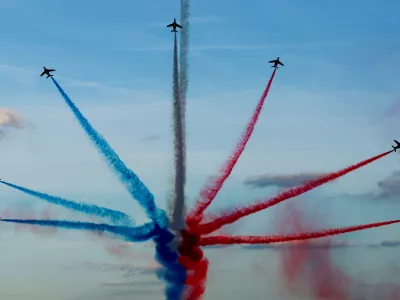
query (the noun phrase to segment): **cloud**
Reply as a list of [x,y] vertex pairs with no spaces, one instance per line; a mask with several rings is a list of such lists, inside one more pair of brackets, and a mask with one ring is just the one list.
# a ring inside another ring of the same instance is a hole
[[114,296],[130,296],[133,298],[140,296],[143,296],[151,294],[160,294],[160,291],[156,290],[113,290],[112,295],[110,295],[108,299],[109,299]]
[[400,200],[400,171],[393,171],[389,176],[382,180],[377,182],[377,189],[373,191],[364,193],[357,193],[359,194],[351,193],[341,193],[327,197],[326,200],[341,198],[343,197],[355,200],[368,201],[391,201],[395,202]]
[[134,277],[140,275],[152,275],[156,274],[160,267],[130,267],[123,276],[125,278],[130,277]]
[[380,246],[385,247],[399,247],[400,245],[400,240],[395,240],[391,241],[382,241],[380,244]]
[[146,287],[159,286],[164,284],[160,281],[122,281],[118,280],[116,281],[107,282],[100,284],[104,287],[125,287],[130,286],[128,287],[135,286]]
[[[273,48],[278,48],[285,47],[290,48],[293,46],[291,45],[265,44],[253,45],[245,44],[228,44],[224,45],[203,45],[191,46],[190,49],[192,51],[211,51],[215,50],[230,51],[257,50],[265,50]],[[150,52],[155,52],[172,51],[173,49],[171,45],[166,46],[161,46],[149,47],[137,48],[139,47],[131,48],[119,48],[119,50],[124,51],[147,52],[152,51]]]
[[64,81],[63,86],[66,87],[75,87],[90,88],[113,93],[123,96],[145,97],[147,96],[159,101],[163,101],[167,100],[163,95],[155,93],[150,91],[146,91],[137,89],[128,88],[108,83],[96,81],[87,81],[74,79],[72,78],[57,76],[57,79],[60,79]]
[[22,73],[29,74],[35,74],[35,72],[31,70],[16,66],[9,65],[5,64],[0,64],[0,69],[6,70],[8,72]]
[[292,248],[296,248],[319,249],[324,249],[345,248],[349,248],[358,247],[359,245],[353,242],[341,240],[336,241],[332,240],[316,240],[312,241],[306,241],[308,242],[303,241],[283,243],[270,244],[264,245],[245,245],[240,247],[247,250],[262,250],[266,249],[277,250]]
[[386,240],[376,243],[364,243],[366,244],[359,243],[355,243],[350,241],[338,240],[337,241],[331,240],[317,240],[319,239],[306,242],[302,241],[297,242],[279,243],[275,244],[259,245],[245,245],[241,246],[242,249],[249,250],[264,250],[268,249],[273,250],[281,250],[290,248],[294,248],[321,249],[328,249],[351,248],[362,247],[371,248],[375,248],[389,247],[391,248],[400,247],[400,240]]
[[279,175],[270,174],[248,177],[242,184],[258,188],[263,188],[267,187],[272,186],[283,188],[288,188],[302,184],[303,184],[319,177],[326,175],[326,173],[314,172],[304,172],[306,173]]
[[364,193],[360,194],[354,194],[348,193],[332,196],[332,198],[344,197],[348,197],[353,199],[360,200],[380,201],[384,200],[393,201],[398,201],[400,198],[400,171],[394,171],[386,178],[382,180],[377,182],[378,190],[371,192]]
[[22,128],[22,120],[20,116],[15,112],[9,109],[5,108],[0,108],[0,126],[3,127],[11,127],[19,129]]
[[378,198],[384,198],[399,197],[400,195],[400,171],[394,171],[390,176],[383,180],[378,182],[377,184],[380,190],[378,194]]
[[0,108],[0,140],[2,139],[9,128],[20,129],[24,128],[23,127],[23,122],[21,117],[15,112],[9,109],[5,108]]
[[79,269],[83,268],[88,270],[108,272],[123,272],[123,277],[133,277],[139,275],[152,275],[156,273],[159,268],[156,264],[148,266],[134,266],[129,264],[113,263],[103,263],[86,262],[67,267],[67,269]]
[[[302,47],[310,47],[343,46],[347,46],[352,43],[346,42],[310,42],[302,44],[252,44],[231,44],[209,45],[196,45],[190,46],[190,51],[244,51],[267,50],[272,48],[276,48],[283,49],[283,48],[290,49]],[[173,51],[173,45],[161,45],[163,46],[145,47],[126,47],[118,48],[118,50],[123,51],[148,52],[154,52]]]
[[[99,90],[101,91],[114,93],[122,96],[145,97],[147,96],[152,98],[157,101],[164,101],[169,100],[163,96],[163,95],[148,91],[141,90],[137,89],[128,88],[118,85],[122,82],[113,82],[115,83],[107,82],[91,81],[79,80],[67,77],[61,76],[57,76],[57,80],[59,79],[64,81],[63,86],[66,87],[89,88]],[[10,65],[4,64],[0,64],[0,71],[3,70],[8,72],[12,72],[16,74],[21,75],[32,77],[32,75],[40,73],[41,71],[38,72],[31,69]],[[138,82],[142,82],[146,80],[142,78],[136,78],[131,81]]]
[[142,143],[143,142],[147,142],[151,141],[158,140],[161,138],[161,135],[149,135],[149,136],[141,138]]
[[194,17],[190,17],[190,23],[208,24],[214,23],[218,23],[222,21],[223,19],[223,18],[216,16],[215,16],[209,15],[211,16]]

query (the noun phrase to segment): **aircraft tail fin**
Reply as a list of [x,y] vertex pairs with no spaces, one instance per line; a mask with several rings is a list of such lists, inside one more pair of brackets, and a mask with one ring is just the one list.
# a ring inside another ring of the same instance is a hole
[[396,152],[396,149],[393,145],[392,147],[395,152]]

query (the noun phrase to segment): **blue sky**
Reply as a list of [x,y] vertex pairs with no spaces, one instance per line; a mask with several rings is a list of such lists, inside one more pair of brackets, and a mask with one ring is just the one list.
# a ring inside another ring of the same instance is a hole
[[[291,0],[215,1],[204,0],[191,2],[189,76],[187,113],[188,151],[188,200],[191,204],[208,175],[213,175],[232,150],[251,114],[272,71],[267,61],[280,56],[285,66],[278,71],[253,137],[213,208],[222,208],[272,194],[276,189],[255,189],[241,184],[247,176],[267,174],[289,174],[303,172],[325,172],[341,168],[387,150],[398,132],[384,115],[386,109],[398,99],[398,66],[400,62],[399,24],[397,18],[400,2],[392,0],[382,3],[370,0],[338,1],[329,4],[314,0],[298,1]],[[104,135],[123,159],[155,194],[159,206],[165,207],[172,174],[171,105],[172,35],[165,25],[180,15],[180,1],[116,1],[112,3],[93,1],[30,1],[0,1],[0,73],[1,107],[15,110],[25,121],[25,129],[10,131],[1,142],[1,178],[17,184],[74,199],[103,205],[130,213],[140,222],[145,220],[142,209],[130,198],[91,145],[50,81],[39,77],[43,65],[56,69],[57,80],[98,130]],[[19,280],[21,272],[29,281],[27,269],[44,265],[31,288],[27,286],[25,291],[49,300],[53,292],[45,289],[44,281],[51,277],[54,293],[71,289],[60,277],[60,261],[69,252],[65,265],[88,260],[101,263],[113,259],[100,245],[86,240],[86,236],[73,233],[47,238],[15,231],[4,225],[4,237],[8,242],[7,265],[13,280]],[[326,201],[326,196],[378,192],[377,184],[398,169],[399,159],[391,155],[331,185],[310,193],[298,201],[307,201],[309,209],[326,213],[325,226],[343,226],[396,218],[397,204],[340,197]],[[396,225],[389,228],[345,236],[349,239],[370,242],[400,238]],[[16,202],[42,209],[36,200],[1,186],[1,207],[6,208]],[[245,220],[240,232],[259,233],[266,217],[274,217],[278,208]],[[89,280],[94,271],[80,269],[78,278],[86,278],[88,286],[96,290],[99,283],[121,277],[119,273],[97,275]],[[8,299],[24,299],[12,285],[4,284],[0,291]],[[212,286],[212,295],[224,296],[224,290]],[[81,283],[76,290],[78,296],[86,290],[93,291]],[[61,210],[56,210],[60,217],[70,216]],[[273,232],[269,222],[266,231]],[[158,138],[146,141],[150,135]],[[33,255],[39,257],[32,263]]]

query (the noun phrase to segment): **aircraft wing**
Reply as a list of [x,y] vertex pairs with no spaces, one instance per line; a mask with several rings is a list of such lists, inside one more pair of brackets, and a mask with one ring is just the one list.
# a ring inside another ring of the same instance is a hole
[[283,66],[285,65],[279,61],[278,60],[278,64],[282,65]]
[[51,72],[55,71],[55,69],[49,69],[46,71]]
[[396,140],[393,141],[398,145],[396,146],[400,146],[400,143]]
[[45,71],[43,71],[40,76],[43,76],[45,73]]
[[182,28],[182,26],[178,24],[176,26],[180,28]]
[[167,27],[171,27],[175,24],[172,23],[168,25],[167,26]]
[[269,61],[269,63],[275,63],[276,61],[277,60],[273,60]]

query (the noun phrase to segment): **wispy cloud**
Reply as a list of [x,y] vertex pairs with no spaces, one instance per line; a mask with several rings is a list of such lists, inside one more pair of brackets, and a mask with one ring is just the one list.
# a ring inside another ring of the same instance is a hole
[[226,19],[221,17],[213,15],[208,15],[210,16],[198,16],[190,17],[190,23],[194,23],[205,24],[217,23],[221,22]]
[[86,262],[67,267],[67,269],[83,269],[100,271],[107,272],[124,272],[123,277],[132,277],[138,275],[150,275],[155,274],[159,267],[156,264],[147,266],[135,266],[130,264],[122,263],[101,263]]
[[[308,42],[301,44],[241,44],[233,44],[211,45],[196,45],[190,46],[190,51],[200,52],[201,51],[249,51],[266,50],[276,48],[280,49],[284,48],[288,49],[304,47],[328,47],[326,46],[335,47],[348,46],[353,42],[320,42]],[[161,45],[163,46],[145,47],[122,47],[117,50],[123,51],[146,52],[156,52],[171,51],[173,50],[172,45]]]
[[359,245],[355,243],[347,241],[340,240],[336,241],[332,240],[317,240],[313,241],[302,242],[304,241],[294,242],[282,243],[262,245],[245,245],[240,247],[247,250],[261,250],[266,249],[277,250],[291,248],[324,249],[345,248],[349,248],[358,247]]
[[248,96],[259,95],[261,90],[257,89],[246,89],[248,90],[243,90],[231,92],[218,93],[209,95],[210,94],[206,94],[203,96],[192,97],[191,99],[194,101],[207,100],[212,99],[213,101],[227,99],[231,99],[234,97],[243,97]]
[[301,248],[314,249],[329,249],[352,248],[364,247],[367,248],[378,248],[389,247],[393,248],[396,247],[400,247],[400,240],[386,240],[376,243],[357,243],[349,241],[339,240],[336,241],[332,240],[322,240],[313,240],[305,242],[300,241],[298,242],[292,242],[275,244],[259,245],[245,245],[241,246],[242,249],[249,250],[264,250],[268,249],[273,250],[281,250],[291,248],[296,248],[303,249]]
[[158,140],[161,138],[161,135],[149,135],[149,136],[141,138],[142,143],[143,142],[146,142]]
[[380,190],[380,191],[378,195],[379,198],[390,198],[394,197],[399,198],[400,196],[400,171],[394,171],[390,176],[385,179],[378,182],[377,184]]
[[151,281],[126,281],[116,280],[118,281],[113,281],[107,282],[100,284],[104,287],[129,287],[133,286],[148,287],[157,286],[163,285],[162,281],[155,281],[157,280]]
[[400,240],[395,240],[389,241],[389,240],[387,241],[382,241],[380,244],[380,246],[385,247],[400,247]]
[[0,69],[4,71],[9,71],[19,73],[32,74],[39,73],[32,70],[16,66],[14,66],[6,64],[0,64]]
[[[73,87],[79,87],[96,89],[101,91],[110,92],[124,96],[136,96],[141,97],[145,96],[150,97],[156,101],[162,101],[167,100],[165,97],[159,94],[141,90],[129,88],[114,84],[105,82],[80,80],[62,76],[56,76],[57,79],[64,81],[62,86]],[[40,74],[41,70],[37,71],[27,68],[5,64],[0,64],[0,70],[26,76],[27,75],[31,77],[31,74],[35,75]],[[129,80],[132,81],[139,82],[145,80],[140,78],[138,79]],[[124,84],[120,82],[119,84]]]
[[370,192],[358,194],[346,193],[332,196],[331,198],[349,197],[356,200],[360,200],[365,201],[365,200],[372,201],[392,201],[397,202],[400,198],[400,171],[393,171],[389,176],[382,180],[377,182],[377,190]]
[[[190,46],[190,50],[199,52],[200,51],[214,51],[212,50],[219,51],[221,50],[226,51],[231,51],[254,50],[263,50],[267,49],[285,47],[290,48],[294,46],[292,45],[266,44],[254,45],[244,44],[228,44],[224,45],[206,45]],[[119,50],[124,51],[147,52],[152,51],[150,52],[155,52],[172,51],[173,49],[171,45],[166,46],[144,47],[143,48],[139,47],[131,48],[119,48]]]
[[313,172],[306,172],[308,173],[288,174],[268,174],[248,177],[242,184],[250,186],[257,188],[263,188],[273,186],[283,188],[288,188],[309,182],[310,181],[322,176],[327,173]]
[[107,83],[95,81],[89,81],[79,80],[61,76],[57,76],[57,78],[65,81],[62,86],[91,88],[113,93],[118,94],[122,96],[136,96],[141,97],[145,96],[150,97],[156,101],[162,101],[166,100],[165,96],[151,92],[135,89],[128,88],[121,86],[112,85]]

